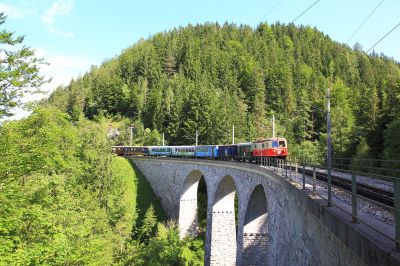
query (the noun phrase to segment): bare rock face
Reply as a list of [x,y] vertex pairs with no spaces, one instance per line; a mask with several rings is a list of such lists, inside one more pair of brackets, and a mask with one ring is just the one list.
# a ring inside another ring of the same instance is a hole
[[114,139],[120,135],[120,130],[117,128],[113,128],[109,127],[107,131],[107,138]]

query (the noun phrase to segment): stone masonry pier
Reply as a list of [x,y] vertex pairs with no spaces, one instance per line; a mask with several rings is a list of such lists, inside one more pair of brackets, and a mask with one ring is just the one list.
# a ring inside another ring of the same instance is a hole
[[[400,265],[399,254],[395,252],[378,237],[360,225],[350,223],[351,218],[335,207],[327,207],[325,200],[315,196],[272,171],[253,165],[217,161],[149,158],[133,158],[134,163],[143,173],[160,199],[163,207],[169,217],[178,221],[181,236],[196,235],[198,222],[197,213],[197,191],[200,178],[204,177],[207,188],[207,223],[205,253],[205,265]],[[235,193],[238,200],[238,213],[237,226],[235,220]]]

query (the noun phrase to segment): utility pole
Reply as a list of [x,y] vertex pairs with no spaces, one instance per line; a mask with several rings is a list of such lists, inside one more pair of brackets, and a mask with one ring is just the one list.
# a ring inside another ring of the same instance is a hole
[[272,137],[275,138],[275,117],[273,114],[272,119],[272,129],[273,133],[272,131]]
[[196,146],[198,146],[198,130],[196,130]]
[[327,97],[326,95],[327,101],[327,163],[328,183],[328,206],[332,206],[331,197],[331,189],[332,185],[331,174],[331,168],[332,160],[331,155],[332,153],[331,148],[332,150],[331,143],[331,123],[330,104],[330,90],[331,89],[327,88]]
[[232,133],[232,144],[235,144],[235,129],[233,124]]
[[133,126],[131,126],[130,129],[130,146],[132,146],[132,145],[133,141],[132,143],[133,139]]
[[165,145],[164,132],[162,135],[162,146],[166,146]]

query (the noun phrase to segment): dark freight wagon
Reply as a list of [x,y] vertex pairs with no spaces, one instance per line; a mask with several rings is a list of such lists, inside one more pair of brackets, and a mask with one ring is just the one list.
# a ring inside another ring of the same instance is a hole
[[143,146],[113,146],[112,149],[113,152],[120,156],[144,156],[148,154],[148,148]]
[[237,155],[238,160],[243,161],[251,161],[252,155],[252,143],[240,143],[236,145],[237,147],[237,152],[236,157]]

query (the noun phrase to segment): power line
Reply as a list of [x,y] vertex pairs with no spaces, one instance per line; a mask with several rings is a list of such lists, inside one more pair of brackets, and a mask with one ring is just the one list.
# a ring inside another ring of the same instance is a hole
[[395,26],[387,33],[380,39],[370,48],[368,49],[366,53],[367,53],[371,50],[384,39],[391,33],[399,26],[400,26],[400,22]]
[[305,10],[292,21],[293,24],[297,19],[299,19],[301,17],[313,7],[319,2],[321,1],[319,0],[316,1],[312,4]]
[[346,42],[347,44],[354,36],[355,35],[356,35],[361,28],[366,22],[374,13],[378,8],[384,1],[385,0],[381,0],[378,4],[370,13],[364,20],[356,30],[352,33],[350,37]]
[[283,0],[280,0],[276,3],[275,4],[271,9],[270,7],[269,11],[259,20],[262,21],[264,19],[277,7]]

